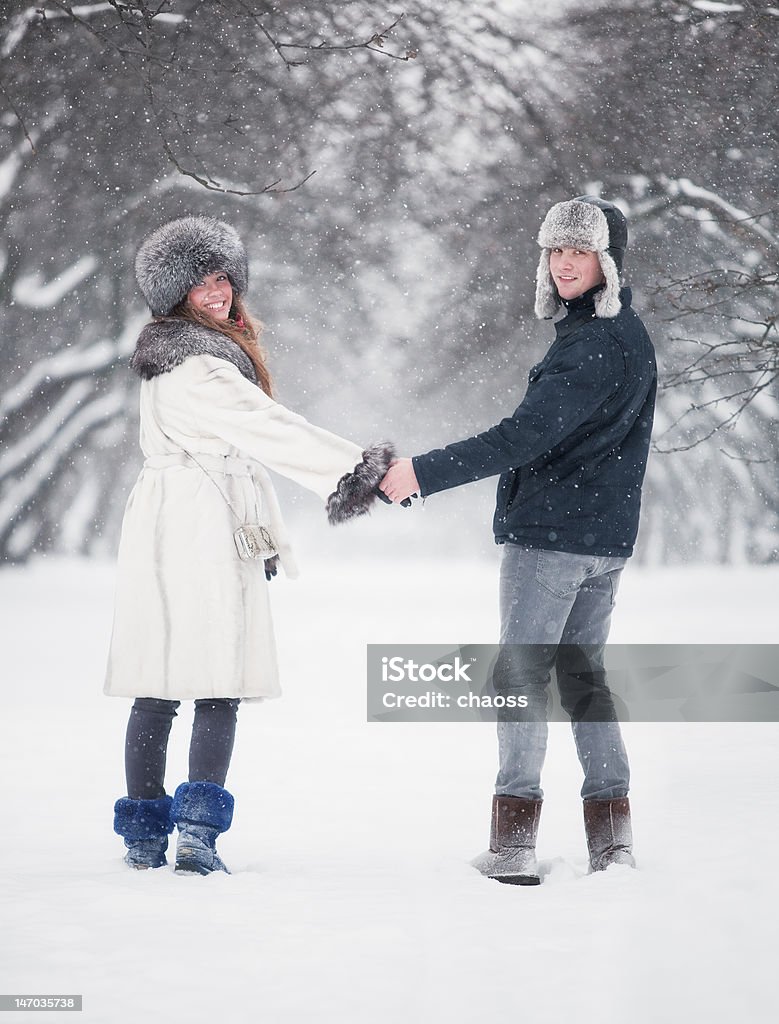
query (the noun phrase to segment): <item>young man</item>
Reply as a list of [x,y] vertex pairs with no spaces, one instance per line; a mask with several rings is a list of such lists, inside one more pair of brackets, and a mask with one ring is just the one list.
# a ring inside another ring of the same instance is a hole
[[[476,864],[485,875],[511,884],[538,884],[535,844],[542,799],[540,777],[546,749],[546,697],[551,671],[555,667],[563,706],[569,714],[583,774],[584,820],[592,871],[617,863],[634,866],[628,797],[629,767],[602,662],[618,581],[637,534],[642,483],[648,454],[656,390],[654,349],[642,322],[631,306],[630,288],[619,288],[628,224],[617,206],[588,195],[552,206],[541,227],[535,310],[539,319],[550,319],[562,305],[566,314],[555,323],[556,337],[544,358],[530,372],[526,395],[514,413],[483,433],[416,457],[396,460],[380,485],[387,497],[400,502],[415,492],[423,496],[501,473],[494,522],[495,541],[503,546],[500,584],[501,646],[495,689],[527,695],[528,709],[522,720],[506,716],[498,722],[499,768],[493,801],[490,851]],[[579,662],[587,649],[585,671]]]

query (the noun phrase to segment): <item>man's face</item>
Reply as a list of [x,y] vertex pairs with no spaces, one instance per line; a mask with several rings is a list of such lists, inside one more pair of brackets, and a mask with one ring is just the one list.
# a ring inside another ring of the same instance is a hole
[[605,281],[601,268],[597,252],[567,248],[553,248],[550,253],[550,271],[560,297],[565,300],[572,300],[597,285]]

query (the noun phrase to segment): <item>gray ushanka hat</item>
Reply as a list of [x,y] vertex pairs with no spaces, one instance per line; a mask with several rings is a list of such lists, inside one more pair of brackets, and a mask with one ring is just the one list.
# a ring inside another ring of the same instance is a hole
[[153,315],[162,316],[169,314],[206,275],[219,271],[226,272],[237,295],[245,292],[248,282],[248,264],[245,249],[236,231],[229,225],[207,216],[189,216],[168,222],[153,232],[142,244],[137,254],[135,265],[136,277]]
[[622,308],[619,297],[621,269],[628,236],[626,219],[620,210],[613,204],[592,196],[584,196],[556,204],[548,212],[539,230],[538,243],[543,249],[537,270],[535,312],[539,319],[551,318],[562,304],[550,271],[549,257],[553,247],[575,248],[597,252],[605,280],[604,288],[595,295],[595,316],[602,318],[614,318]]

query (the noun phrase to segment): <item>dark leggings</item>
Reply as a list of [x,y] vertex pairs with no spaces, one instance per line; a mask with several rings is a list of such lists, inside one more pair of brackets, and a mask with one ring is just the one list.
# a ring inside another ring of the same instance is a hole
[[[125,763],[128,796],[133,799],[155,799],[165,795],[164,782],[168,740],[173,719],[181,702],[152,698],[136,698],[131,711],[126,734]],[[196,700],[193,726],[189,754],[189,781],[207,781],[223,786],[225,781],[234,745],[237,712],[240,699],[223,698]]]

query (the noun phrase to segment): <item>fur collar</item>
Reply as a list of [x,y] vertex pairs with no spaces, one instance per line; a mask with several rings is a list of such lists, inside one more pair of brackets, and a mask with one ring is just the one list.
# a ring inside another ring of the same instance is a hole
[[244,351],[229,338],[221,333],[187,321],[175,319],[148,323],[142,330],[130,361],[130,367],[144,379],[148,380],[174,369],[190,356],[209,355],[232,362],[247,379],[256,384],[257,380],[253,364]]

